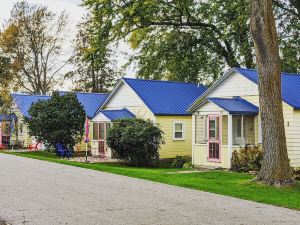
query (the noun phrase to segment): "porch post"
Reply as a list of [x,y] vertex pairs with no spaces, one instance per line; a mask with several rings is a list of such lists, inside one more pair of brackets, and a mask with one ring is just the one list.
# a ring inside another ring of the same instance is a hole
[[196,123],[195,125],[196,120],[196,116],[194,115],[192,115],[192,163],[194,166],[194,146],[195,142],[196,130]]
[[228,150],[229,154],[229,164],[228,164],[231,169],[231,165],[232,151],[232,115],[230,114],[228,114],[228,148],[229,152]]

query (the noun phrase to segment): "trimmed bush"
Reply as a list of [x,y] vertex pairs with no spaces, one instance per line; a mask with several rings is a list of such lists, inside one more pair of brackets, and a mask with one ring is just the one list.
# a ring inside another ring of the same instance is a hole
[[242,148],[238,151],[235,150],[232,155],[232,170],[238,172],[240,172],[259,171],[261,167],[261,162],[263,158],[263,152],[261,148],[261,146],[247,146],[243,148]]
[[159,153],[160,145],[163,144],[163,133],[161,129],[152,122],[147,120],[139,119],[133,118],[135,119],[121,119],[114,122],[112,127],[109,129],[107,137],[107,143],[110,148],[113,149],[116,158],[124,160],[128,160],[132,165],[139,166],[145,166],[154,164],[158,162],[159,158]]

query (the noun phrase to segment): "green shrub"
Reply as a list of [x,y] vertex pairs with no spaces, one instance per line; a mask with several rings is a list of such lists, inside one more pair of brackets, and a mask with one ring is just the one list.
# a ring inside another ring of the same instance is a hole
[[184,156],[178,156],[177,154],[176,158],[172,161],[172,167],[177,168],[183,168],[183,166],[186,162],[190,162],[191,161],[190,157]]
[[141,119],[137,119],[121,119],[114,122],[112,127],[109,129],[107,137],[107,143],[109,147],[113,149],[116,158],[125,160],[129,160],[132,165],[139,166],[144,166],[153,164],[158,162],[159,158],[159,150],[160,146],[163,142],[163,133],[161,129],[152,122]]
[[30,118],[24,118],[27,123],[30,135],[36,137],[38,141],[43,142],[47,148],[54,148],[56,143],[62,143],[65,147],[69,149],[73,149],[74,145],[81,141],[84,130],[84,123],[86,115],[83,107],[79,101],[74,93],[68,93],[62,96],[57,92],[53,92],[53,94],[49,100],[40,100],[35,103],[33,103],[29,109]]
[[184,163],[183,168],[193,168],[194,167],[192,163],[192,162],[189,161],[189,162]]
[[232,170],[238,172],[240,172],[259,171],[261,167],[261,162],[263,158],[263,152],[261,148],[261,146],[247,146],[243,148],[242,148],[238,151],[235,150],[232,155]]

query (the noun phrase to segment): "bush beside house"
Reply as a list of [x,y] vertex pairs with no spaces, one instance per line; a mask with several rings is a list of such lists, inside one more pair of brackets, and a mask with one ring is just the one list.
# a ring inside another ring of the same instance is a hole
[[159,159],[159,152],[160,146],[163,142],[163,133],[161,129],[152,122],[148,120],[138,119],[135,118],[131,119],[121,119],[114,122],[113,126],[109,129],[107,137],[107,143],[110,148],[114,151],[116,158],[120,159],[127,160],[133,165],[138,166],[143,166],[150,165],[156,163]]
[[58,92],[54,92],[50,100],[42,101],[40,100],[32,105],[29,110],[30,117],[26,119],[26,123],[28,124],[29,134],[36,137],[38,141],[42,142],[49,148],[53,147],[57,143],[61,143],[67,148],[72,149],[75,144],[81,141],[81,138],[83,134],[85,118],[85,112],[83,107],[78,100],[75,94],[70,93],[60,96]]
[[261,146],[245,146],[247,147],[240,148],[239,152],[235,150],[232,155],[232,170],[238,172],[240,172],[259,171],[261,167],[261,162],[263,158],[263,152]]

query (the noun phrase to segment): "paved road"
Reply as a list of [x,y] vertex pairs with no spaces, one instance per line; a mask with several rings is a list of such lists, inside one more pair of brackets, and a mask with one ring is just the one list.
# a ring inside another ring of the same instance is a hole
[[69,224],[74,225],[170,225],[183,225],[228,224],[232,225],[261,224],[300,224],[300,212],[278,207],[271,206],[203,192],[172,186],[106,173],[36,160],[8,155],[0,154],[0,216],[10,221],[15,225],[21,224],[25,217],[26,224],[47,225]]

